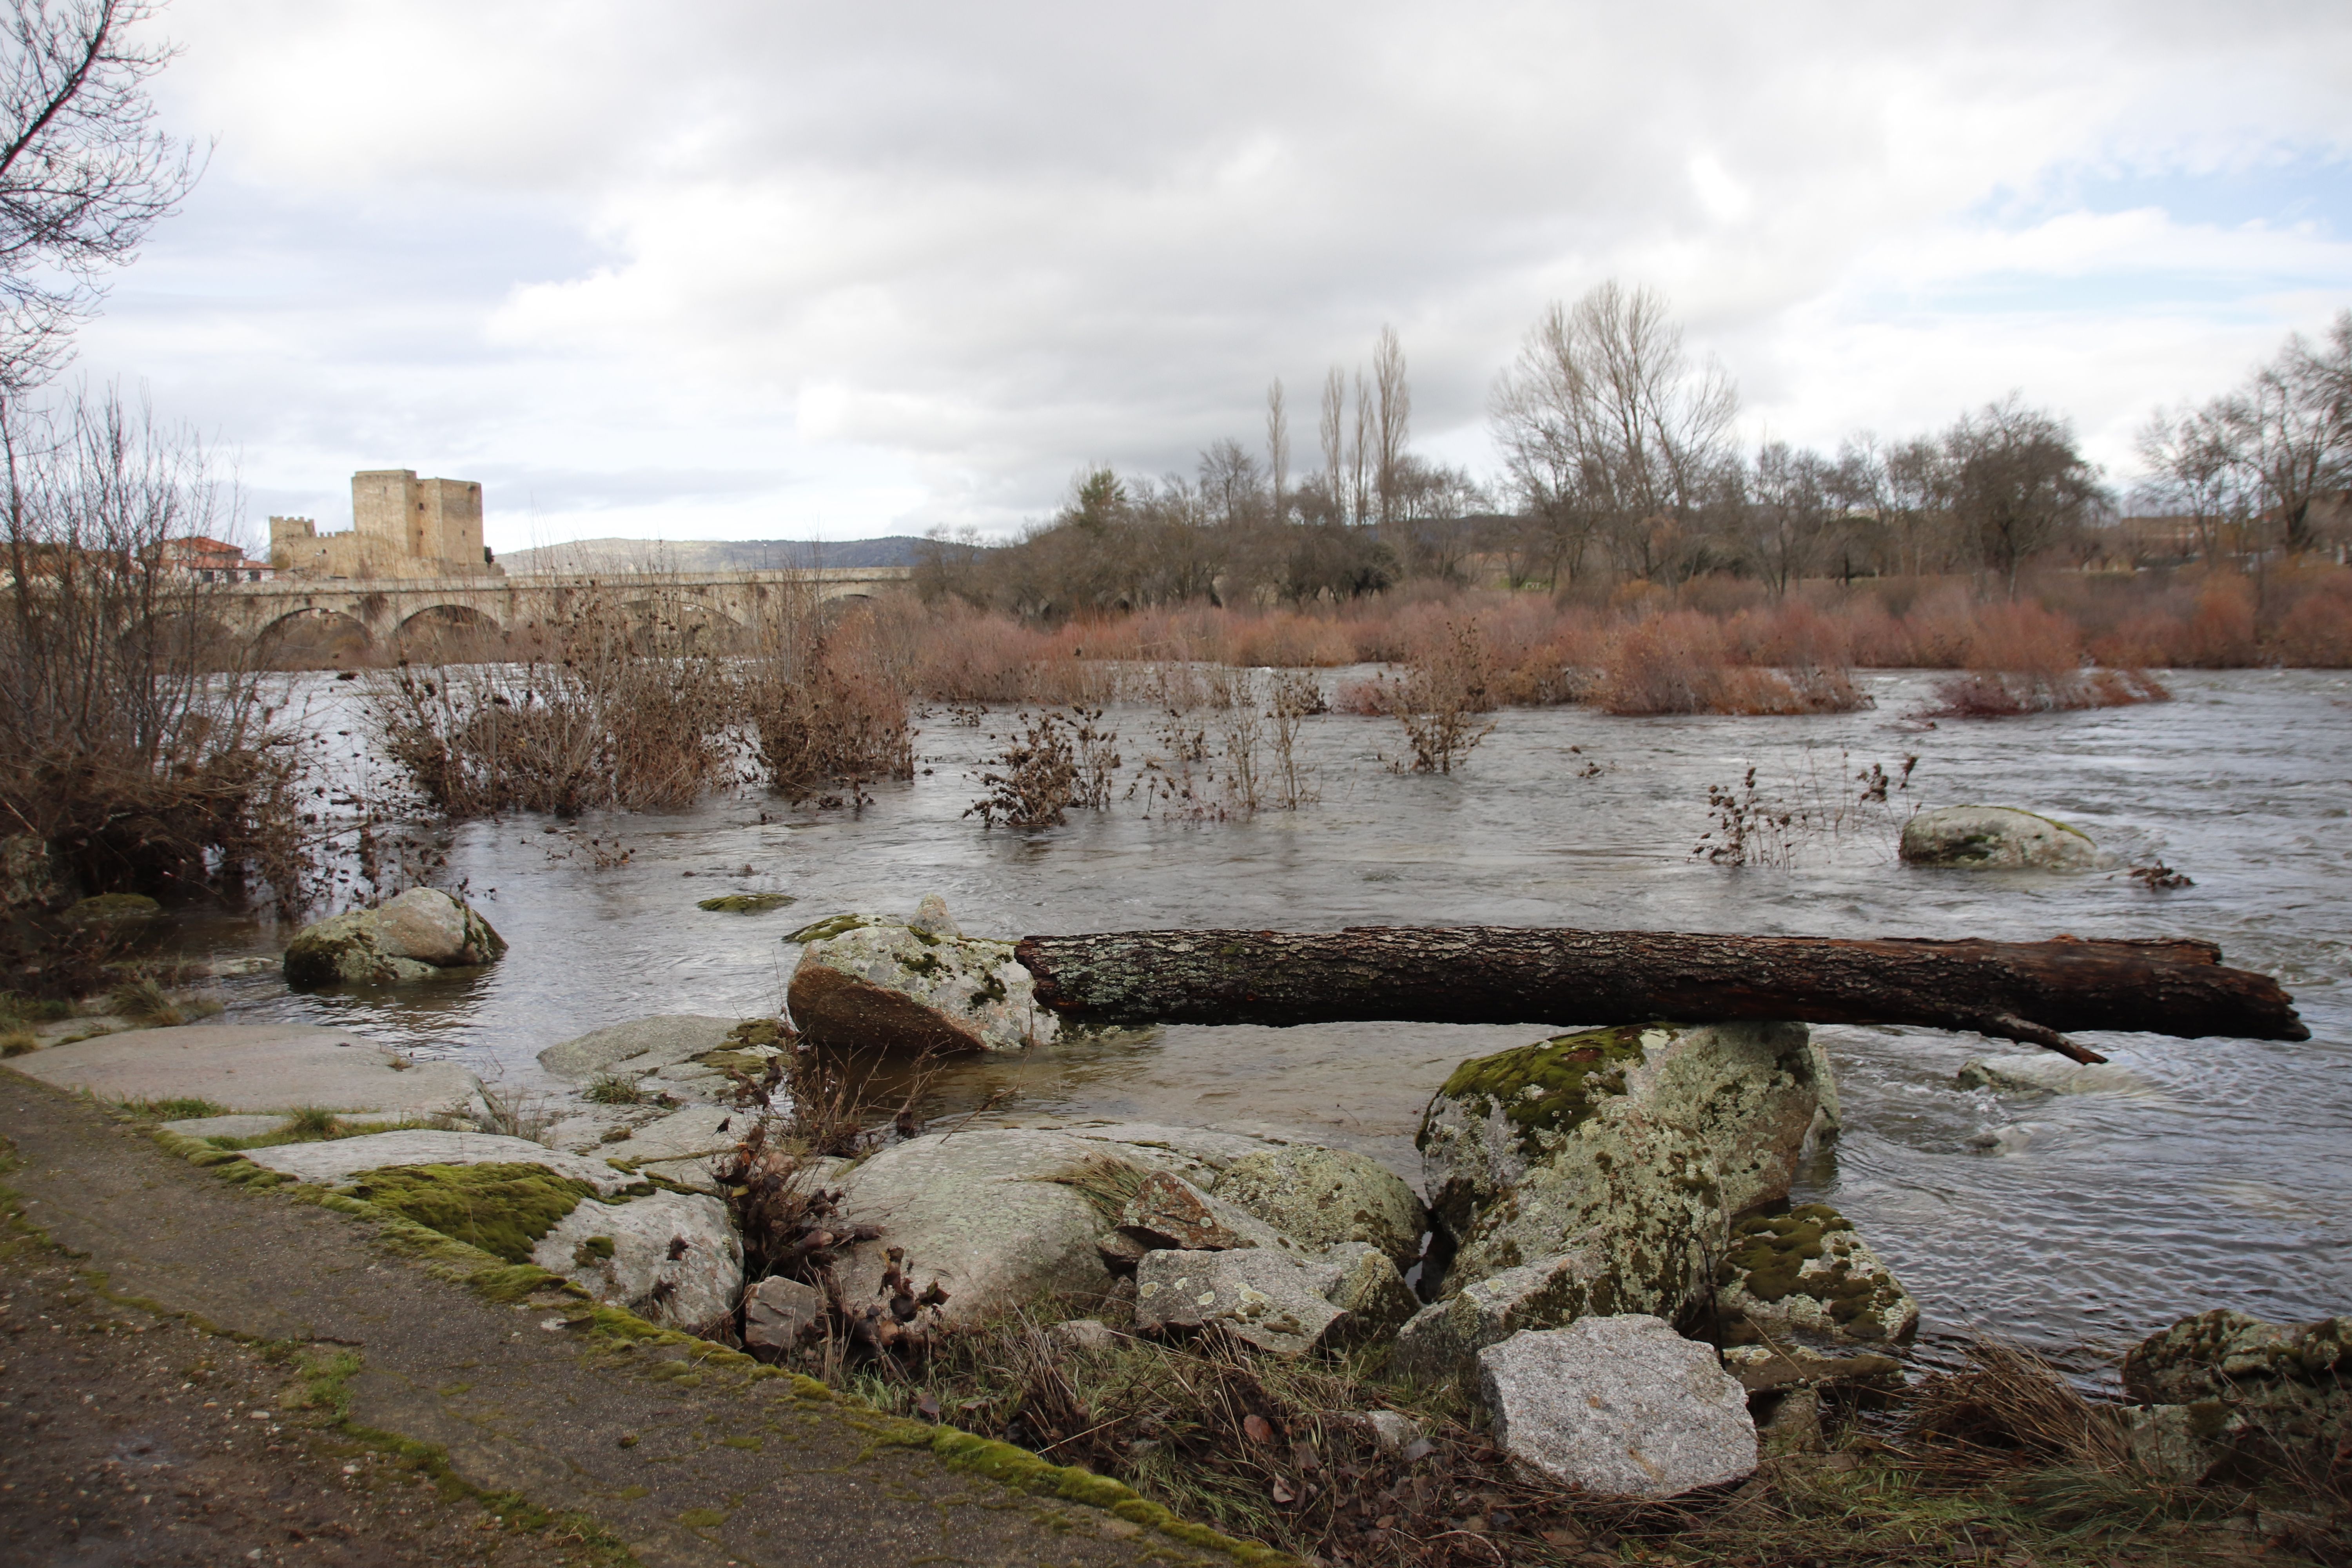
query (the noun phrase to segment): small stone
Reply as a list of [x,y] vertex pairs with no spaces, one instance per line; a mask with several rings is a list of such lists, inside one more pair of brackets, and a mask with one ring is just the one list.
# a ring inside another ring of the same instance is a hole
[[1412,1443],[1422,1436],[1421,1428],[1412,1418],[1393,1410],[1376,1410],[1364,1414],[1362,1420],[1381,1452],[1392,1456],[1402,1454]]
[[1512,1457],[1570,1485],[1599,1495],[1666,1498],[1737,1480],[1753,1472],[1758,1459],[1757,1434],[1742,1388],[1720,1365],[1712,1348],[1681,1338],[1660,1318],[1631,1314],[1583,1319],[1563,1329],[1522,1331],[1479,1352],[1480,1389],[1493,1419],[1496,1443]]
[[1137,1271],[1136,1324],[1145,1330],[1201,1329],[1218,1324],[1257,1349],[1295,1360],[1324,1345],[1347,1315],[1321,1294],[1311,1268],[1297,1258],[1267,1248],[1229,1251],[1155,1250],[1145,1258]]
[[826,1302],[823,1292],[810,1284],[772,1276],[754,1285],[744,1300],[745,1323],[743,1337],[746,1347],[789,1351],[817,1333],[824,1321]]
[[1058,1350],[1067,1352],[1087,1353],[1109,1351],[1115,1345],[1117,1336],[1105,1323],[1094,1318],[1067,1321],[1051,1325],[1044,1331],[1046,1341]]
[[1238,1205],[1315,1250],[1347,1242],[1364,1242],[1379,1247],[1402,1269],[1416,1261],[1428,1224],[1423,1205],[1405,1182],[1364,1155],[1301,1142],[1245,1155],[1227,1163],[1210,1189],[1218,1199]]
[[1811,1387],[1792,1387],[1761,1397],[1769,1406],[1756,1427],[1760,1455],[1764,1458],[1780,1458],[1794,1454],[1823,1452],[1827,1445],[1821,1419],[1821,1398],[1817,1390]]
[[1466,1385],[1475,1381],[1477,1352],[1521,1331],[1558,1327],[1584,1315],[1614,1311],[1618,1305],[1605,1254],[1598,1246],[1585,1246],[1552,1258],[1497,1273],[1418,1310],[1402,1330],[1391,1354],[1391,1369],[1401,1375],[1429,1385],[1457,1379]]
[[1145,1247],[1192,1250],[1223,1250],[1248,1245],[1241,1236],[1219,1223],[1201,1196],[1187,1184],[1160,1171],[1147,1173],[1137,1192],[1121,1209],[1118,1224],[1119,1232]]

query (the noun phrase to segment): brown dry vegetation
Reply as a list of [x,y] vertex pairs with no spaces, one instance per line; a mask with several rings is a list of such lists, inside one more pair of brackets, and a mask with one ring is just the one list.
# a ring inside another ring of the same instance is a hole
[[208,614],[208,586],[172,568],[163,542],[204,531],[226,512],[226,500],[194,437],[159,428],[110,395],[31,415],[14,407],[0,414],[0,440],[8,457],[4,601],[0,603],[0,829],[15,862],[37,845],[53,876],[47,899],[19,889],[0,920],[0,958],[30,989],[56,994],[88,984],[99,954],[88,937],[58,925],[54,907],[79,894],[133,892],[167,899],[236,899],[257,884],[289,909],[306,899],[312,879],[309,829],[300,814],[300,740],[270,705],[259,679],[224,658],[232,650]]

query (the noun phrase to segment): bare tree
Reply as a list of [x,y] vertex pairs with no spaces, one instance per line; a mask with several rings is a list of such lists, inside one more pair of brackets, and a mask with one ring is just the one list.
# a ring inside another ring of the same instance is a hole
[[9,0],[0,28],[0,395],[16,395],[47,379],[66,359],[73,323],[95,309],[103,294],[100,274],[131,260],[152,225],[173,210],[199,173],[195,149],[158,132],[146,84],[176,53],[166,44],[133,44],[129,34],[159,8],[137,0]]
[[1278,524],[1288,520],[1286,498],[1290,456],[1290,447],[1284,388],[1277,376],[1270,384],[1267,393],[1266,430],[1267,458],[1273,519]]
[[1323,482],[1327,497],[1341,512],[1340,521],[1346,521],[1345,430],[1346,384],[1342,372],[1336,364],[1328,370],[1322,390],[1318,432],[1324,466]]
[[1776,440],[1760,446],[1748,481],[1747,531],[1748,553],[1758,576],[1776,599],[1785,595],[1792,583],[1804,577],[1820,557],[1834,512],[1831,498],[1832,470],[1817,454]]
[[1402,343],[1392,326],[1383,325],[1375,345],[1372,363],[1375,405],[1372,416],[1372,435],[1375,450],[1373,479],[1380,522],[1397,521],[1402,515],[1403,479],[1402,465],[1410,432],[1411,399]]
[[2078,451],[2070,424],[2054,415],[2023,406],[2017,393],[1957,421],[1943,438],[1956,519],[1968,532],[1981,565],[2002,577],[2013,597],[2021,566],[2027,559],[2053,546],[2101,497],[2095,468]]
[[2321,510],[2331,494],[2352,485],[2352,310],[2338,315],[2326,340],[2315,345],[2295,333],[2275,361],[2257,372],[2247,390],[2228,401],[2227,413],[2242,461],[2258,479],[2266,513],[2279,524],[2281,543],[2293,554],[2317,543]]
[[1644,575],[1655,574],[1685,539],[1726,458],[1727,432],[1738,407],[1737,392],[1717,365],[1691,362],[1660,297],[1646,289],[1624,290],[1612,280],[1587,292],[1572,309],[1554,304],[1529,332],[1515,363],[1498,380],[1491,403],[1491,421],[1513,485],[1524,503],[1569,525],[1606,529],[1630,568]]
[[1261,484],[1262,470],[1256,458],[1236,440],[1223,437],[1202,453],[1199,465],[1200,491],[1205,506],[1216,521],[1232,529],[1245,526],[1254,521],[1263,498]]
[[1372,408],[1364,377],[1360,368],[1352,376],[1352,418],[1348,457],[1348,500],[1350,521],[1360,525],[1373,519],[1373,449]]
[[2152,477],[2145,489],[2153,505],[2172,509],[2190,518],[2200,554],[2210,563],[2223,553],[2225,530],[2243,522],[2252,510],[2252,494],[2230,400],[2221,398],[2200,408],[2183,407],[2177,415],[2158,409],[2137,434],[2135,448]]

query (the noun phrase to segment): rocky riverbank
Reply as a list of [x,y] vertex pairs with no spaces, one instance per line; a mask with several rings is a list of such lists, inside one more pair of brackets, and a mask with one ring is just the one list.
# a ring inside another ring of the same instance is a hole
[[[1422,1124],[1422,1190],[1364,1158],[1265,1126],[1111,1123],[922,1128],[908,1114],[875,1123],[819,1104],[827,1055],[843,1047],[1034,1049],[1042,1037],[1007,944],[971,940],[931,900],[910,919],[846,916],[807,929],[795,1021],[681,1016],[622,1022],[542,1050],[541,1064],[572,1092],[526,1115],[467,1078],[323,1030],[191,1026],[40,1051],[22,1064],[37,1076],[126,1101],[206,1103],[166,1130],[272,1176],[352,1196],[505,1259],[564,1277],[602,1302],[841,1384],[913,1392],[907,1410],[1045,1447],[1076,1440],[1081,1384],[1110,1366],[1157,1378],[1188,1363],[1260,1391],[1234,1406],[1280,1537],[1319,1493],[1326,1547],[1371,1554],[1458,1501],[1423,1499],[1413,1480],[1442,1438],[1463,1472],[1559,1497],[1716,1498],[1791,1458],[1851,1442],[1867,1413],[1905,1400],[1920,1308],[1848,1219],[1825,1205],[1790,1204],[1791,1179],[1807,1149],[1840,1131],[1831,1061],[1802,1025],[1651,1026],[1558,1035],[1462,1062],[1433,1095]],[[2352,1321],[2280,1329],[2234,1316],[2189,1321],[2133,1352],[2130,1406],[2084,1405],[2076,1447],[2154,1486],[2273,1485],[2348,1439],[2340,1368]],[[1186,1446],[1122,1414],[1124,1450],[1088,1444],[1094,1459],[1141,1479]],[[1015,1399],[953,1369],[983,1343],[1028,1364]],[[1486,1508],[1515,1531],[1559,1500]]]

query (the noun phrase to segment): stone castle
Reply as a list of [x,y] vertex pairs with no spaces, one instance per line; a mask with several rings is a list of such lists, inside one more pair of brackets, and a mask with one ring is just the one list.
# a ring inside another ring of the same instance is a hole
[[352,531],[320,535],[310,518],[270,517],[270,564],[282,578],[424,579],[504,576],[484,542],[481,487],[476,482],[436,478],[420,479],[414,470],[367,470],[352,475]]

